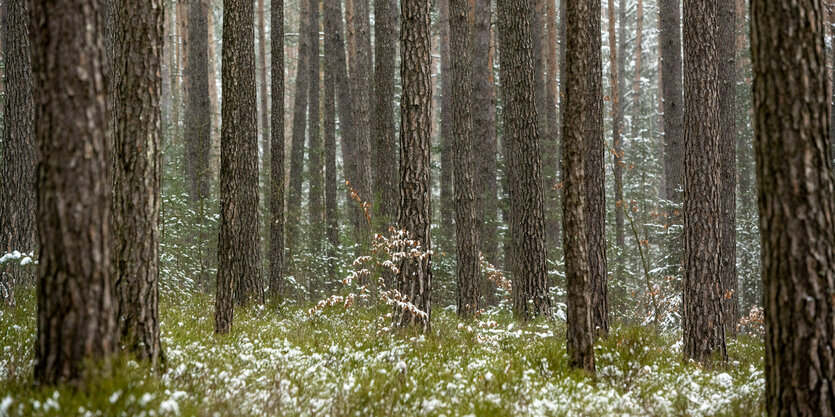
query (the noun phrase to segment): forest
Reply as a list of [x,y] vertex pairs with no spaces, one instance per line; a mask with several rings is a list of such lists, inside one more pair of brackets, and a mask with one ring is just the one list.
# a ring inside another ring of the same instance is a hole
[[756,416],[835,417],[835,44],[835,0],[0,0],[0,416]]

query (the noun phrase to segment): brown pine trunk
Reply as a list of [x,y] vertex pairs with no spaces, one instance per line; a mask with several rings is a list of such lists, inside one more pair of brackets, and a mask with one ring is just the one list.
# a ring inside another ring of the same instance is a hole
[[[35,189],[38,154],[35,139],[33,85],[29,27],[29,17],[30,5],[28,0],[9,0],[4,3],[4,15],[3,38],[5,73],[5,104],[2,153],[0,157],[0,256],[17,250],[27,255],[36,250],[38,241],[36,223],[37,194]],[[0,305],[14,305],[14,292],[16,284],[32,284],[36,268],[20,266],[20,260],[12,260],[0,267]]]
[[591,34],[589,28],[591,19],[589,2],[577,1],[566,4],[566,52],[565,79],[566,91],[563,118],[563,177],[564,191],[563,210],[564,228],[563,241],[567,289],[567,347],[571,366],[594,373],[592,286],[589,273],[585,224],[585,182],[583,157],[589,85],[590,55],[587,51]]
[[272,0],[271,5],[270,37],[271,45],[271,109],[270,184],[270,216],[269,271],[269,294],[274,301],[284,291],[284,239],[285,235],[284,226],[285,164],[284,135],[284,120],[285,112],[284,97],[285,93],[284,82],[284,0]]
[[119,60],[114,62],[115,73],[118,74],[116,112],[120,117],[116,120],[115,133],[116,180],[114,185],[115,251],[115,287],[118,304],[117,312],[122,348],[148,362],[154,370],[163,363],[164,357],[160,344],[158,303],[159,295],[159,247],[161,152],[160,96],[161,92],[160,60],[163,43],[163,0],[152,0],[152,4],[125,2],[119,4],[118,35]]
[[587,89],[583,162],[586,198],[585,211],[585,227],[589,261],[589,277],[591,288],[592,325],[596,334],[607,335],[609,330],[608,317],[608,279],[605,234],[606,213],[605,198],[605,142],[603,130],[603,102],[601,40],[601,0],[589,0],[589,19],[587,52],[588,72]]
[[260,109],[259,118],[261,129],[260,134],[262,150],[262,157],[266,160],[270,154],[270,141],[271,143],[270,129],[268,89],[266,47],[266,34],[265,9],[264,0],[258,0],[257,4],[258,40],[258,60],[260,103]]
[[720,228],[721,226],[720,275],[722,286],[726,334],[736,335],[736,324],[739,318],[739,310],[738,287],[736,269],[736,137],[735,119],[736,115],[736,68],[735,61],[736,47],[735,43],[736,13],[735,3],[729,1],[720,1],[717,18],[718,31],[717,52],[719,79],[719,103],[720,125],[719,129],[721,176],[720,181],[721,209]]
[[[344,45],[341,34],[341,8],[339,0],[324,0],[323,4],[325,64],[324,71],[324,135],[325,157],[325,201],[326,235],[328,246],[328,281],[333,282],[336,278],[336,250],[339,246],[336,167],[336,90],[339,68],[344,71]],[[345,136],[344,125],[341,125],[343,141]],[[341,51],[342,61],[338,59]]]
[[540,139],[544,138],[547,130],[546,103],[547,95],[545,77],[545,63],[543,53],[545,46],[545,0],[531,0],[530,19],[531,36],[533,48],[532,49],[532,54],[534,70],[534,93],[537,116],[537,123]]
[[659,37],[661,60],[661,68],[664,75],[662,82],[662,93],[664,104],[664,110],[663,114],[665,150],[664,154],[665,198],[675,202],[681,202],[680,195],[676,190],[683,186],[684,145],[683,136],[683,119],[684,121],[682,90],[682,62],[680,6],[679,0],[659,0],[660,26]]
[[633,77],[632,92],[632,105],[631,134],[632,138],[636,138],[641,134],[640,132],[643,128],[639,122],[641,115],[641,96],[642,54],[643,50],[642,46],[643,38],[643,0],[637,0],[636,21],[636,30],[634,60],[635,64]]
[[105,56],[100,2],[96,0],[57,3],[37,0],[31,2],[32,61],[36,121],[35,132],[42,162],[39,166],[37,221],[41,245],[38,268],[38,319],[34,374],[35,380],[42,384],[55,384],[68,381],[84,387],[86,361],[106,362],[116,349],[117,338],[112,285],[112,246],[109,178],[111,152],[107,138],[107,94],[102,67]]
[[818,0],[788,4],[781,2],[754,0],[751,4],[751,40],[754,77],[755,140],[762,249],[765,319],[766,326],[765,347],[766,405],[768,413],[773,416],[815,416],[830,417],[835,415],[835,307],[831,299],[835,290],[835,195],[828,137],[830,118],[828,107],[830,83],[826,76],[823,3]]
[[302,189],[304,162],[304,145],[307,126],[307,112],[309,93],[309,69],[312,53],[310,43],[310,14],[309,10],[310,1],[299,1],[300,14],[301,18],[299,24],[299,52],[294,95],[292,129],[290,152],[289,187],[287,193],[286,234],[286,251],[287,273],[296,274],[295,257],[299,247],[299,225],[301,213]]
[[[325,4],[332,8],[333,18],[332,29],[325,31],[334,38],[334,55],[326,54],[326,59],[334,59],[334,70],[336,87],[337,113],[339,121],[340,145],[343,164],[343,174],[346,179],[354,178],[355,164],[355,143],[353,125],[353,108],[354,102],[351,94],[345,46],[344,28],[342,16],[341,1],[337,0],[327,0]],[[348,191],[348,204],[353,204]],[[353,222],[357,216],[350,216]],[[328,4],[334,2],[336,4]]]
[[517,316],[524,320],[540,315],[549,316],[551,312],[546,265],[546,255],[544,238],[543,189],[540,143],[534,89],[536,84],[533,61],[533,48],[529,16],[533,3],[529,0],[507,0],[499,3],[498,8],[501,56],[500,72],[504,107],[503,115],[504,139],[508,152],[506,167],[508,174],[511,249],[514,259],[511,263],[514,286],[514,309]]
[[438,0],[438,20],[440,44],[441,76],[441,100],[440,165],[440,229],[438,234],[443,238],[441,243],[445,245],[449,243],[454,229],[453,221],[455,210],[453,192],[453,137],[452,80],[450,46],[450,28],[449,23],[450,19],[449,4],[450,0]]
[[544,116],[547,128],[543,140],[543,173],[545,177],[544,187],[545,197],[546,250],[551,254],[559,247],[560,237],[559,206],[559,195],[558,188],[560,164],[557,142],[560,128],[557,105],[559,94],[559,88],[557,80],[559,63],[557,58],[559,40],[558,36],[556,0],[545,0],[545,9],[547,32],[546,50],[547,78],[545,83],[546,93],[546,107]]
[[[372,158],[371,131],[372,83],[373,73],[368,0],[354,0],[353,5],[353,16],[355,36],[356,59],[350,62],[351,92],[354,102],[353,110],[354,124],[352,131],[354,135],[355,177],[348,179],[361,200],[370,203],[373,208],[371,162]],[[356,236],[361,245],[368,242],[371,236],[371,230],[365,211],[357,204],[352,204],[353,211],[355,218]]]
[[396,322],[401,326],[414,325],[421,326],[425,332],[429,327],[431,316],[431,295],[432,285],[430,229],[431,209],[430,193],[431,103],[432,92],[430,42],[431,31],[429,2],[420,0],[401,0],[401,77],[402,85],[400,143],[400,202],[398,226],[405,231],[409,238],[416,241],[424,255],[416,258],[407,258],[401,261],[397,287],[400,293],[426,315],[417,316],[398,308]]
[[258,184],[258,150],[254,39],[254,11],[253,2],[246,0],[224,0],[223,19],[222,84],[226,86],[223,90],[221,147],[219,253],[215,323],[215,332],[221,334],[228,333],[231,329],[233,317],[233,304],[242,305],[252,302],[263,304],[263,283],[260,273],[260,260]]
[[[624,229],[623,196],[623,165],[622,158],[623,154],[621,134],[621,124],[622,120],[621,107],[621,89],[620,82],[621,78],[619,60],[620,47],[616,30],[616,20],[614,0],[608,0],[607,9],[608,25],[610,84],[610,94],[612,126],[612,146],[613,154],[612,159],[614,180],[615,200],[613,205],[615,212],[615,236],[617,267],[615,279],[620,282],[623,276],[623,252],[625,248]],[[621,9],[625,0],[620,0]],[[619,25],[623,26],[624,22],[622,20]]]
[[469,13],[469,0],[450,0],[450,39],[452,91],[450,91],[453,110],[453,141],[455,216],[457,259],[456,269],[457,277],[457,311],[460,317],[472,317],[480,308],[481,287],[480,282],[479,238],[475,206],[472,121],[470,98],[472,73],[470,53],[471,49]]
[[374,0],[375,21],[374,100],[375,107],[373,132],[375,147],[375,167],[374,189],[375,199],[378,203],[378,231],[385,232],[396,220],[398,200],[397,185],[398,181],[394,108],[394,93],[395,57],[397,37],[397,28],[396,0]]
[[[323,196],[324,189],[323,154],[320,111],[321,99],[320,95],[321,71],[319,32],[320,27],[319,12],[319,0],[311,0],[309,16],[311,20],[309,33],[311,52],[309,64],[308,114],[309,122],[308,148],[309,163],[308,167],[309,183],[308,215],[311,233],[309,237],[310,247],[314,253],[318,253],[324,240],[324,219]],[[311,298],[315,300],[318,285],[312,275],[309,292]]]
[[684,240],[685,244],[684,259],[683,332],[685,357],[701,363],[706,363],[712,354],[718,353],[723,360],[727,359],[725,341],[720,274],[720,257],[716,249],[720,247],[722,235],[719,222],[721,209],[720,190],[720,137],[718,60],[716,48],[717,42],[717,0],[684,0],[683,17],[685,123],[684,164]]

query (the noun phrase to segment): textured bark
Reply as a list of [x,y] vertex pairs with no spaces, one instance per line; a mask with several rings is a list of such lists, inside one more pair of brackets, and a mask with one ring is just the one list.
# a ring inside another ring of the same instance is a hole
[[246,0],[224,0],[223,21],[222,82],[224,86],[223,93],[221,148],[219,251],[215,321],[215,332],[222,334],[231,331],[233,316],[233,298],[236,305],[243,305],[252,302],[263,303],[263,281],[260,274],[259,208],[258,183],[258,150],[254,39],[254,11],[253,2]]
[[455,216],[457,259],[456,269],[457,277],[457,313],[463,317],[471,317],[481,308],[480,300],[481,289],[478,228],[475,208],[473,142],[471,104],[470,96],[471,92],[472,69],[470,56],[471,44],[468,0],[450,0],[450,40],[452,86],[451,97],[453,112],[453,141]]
[[[320,25],[318,0],[310,0],[310,12],[309,16],[311,20],[309,33],[311,52],[308,70],[309,85],[308,110],[309,125],[308,146],[309,163],[308,167],[309,185],[308,213],[311,233],[309,239],[310,247],[317,254],[324,240],[324,215],[323,198],[324,189],[323,154],[324,150],[322,144],[320,108],[321,103],[320,88],[321,80],[320,76],[321,70],[319,31]],[[315,299],[316,288],[315,281],[311,285],[310,296]]]
[[738,287],[736,269],[736,130],[735,122],[736,116],[736,58],[735,32],[736,24],[736,5],[730,1],[723,1],[718,4],[717,17],[718,32],[717,51],[719,84],[719,130],[721,175],[720,182],[721,212],[720,225],[721,229],[720,274],[724,307],[724,319],[727,334],[736,335],[736,325],[739,319],[739,310]]
[[559,40],[558,36],[556,0],[545,0],[545,9],[547,33],[546,48],[546,61],[547,75],[545,85],[546,101],[544,118],[547,126],[543,140],[543,165],[545,200],[546,249],[550,254],[558,248],[560,240],[559,201],[559,194],[557,184],[559,180],[559,153],[557,144],[560,126],[557,106],[559,94],[559,88],[557,80],[559,63],[558,58]]
[[[209,3],[207,18],[208,52],[208,91],[210,104],[211,134],[211,139],[212,149],[219,148],[220,142],[220,106],[217,88],[216,44],[215,40],[214,15],[212,8],[212,3]],[[210,175],[215,175],[219,171],[217,158],[212,156],[209,168],[212,174]]]
[[642,128],[638,120],[642,117],[641,106],[641,91],[642,93],[641,83],[643,52],[642,44],[643,40],[643,0],[637,0],[636,19],[636,31],[634,57],[634,69],[632,87],[632,117],[630,122],[631,128],[631,135],[633,139],[638,137]]
[[117,330],[112,295],[112,246],[109,178],[110,172],[110,146],[107,139],[107,92],[103,75],[104,54],[102,10],[100,1],[59,2],[40,0],[31,2],[32,63],[36,113],[36,138],[42,159],[39,166],[37,216],[39,236],[41,244],[38,268],[38,304],[34,375],[36,381],[43,384],[70,382],[83,387],[85,378],[84,365],[86,360],[106,362],[116,349]]
[[453,180],[454,172],[452,152],[454,142],[453,137],[452,83],[451,59],[450,52],[449,0],[438,0],[438,27],[440,43],[441,77],[441,110],[440,117],[441,121],[440,144],[440,221],[439,235],[443,238],[442,243],[447,245],[454,229],[453,220],[455,212],[453,192]]
[[163,13],[163,41],[160,74],[162,79],[161,84],[161,111],[162,147],[166,146],[166,137],[172,126],[172,120],[173,102],[172,97],[173,93],[172,74],[172,43],[174,35],[170,30],[172,17],[170,5],[174,2],[168,1],[163,4],[166,9]]
[[532,44],[532,55],[534,71],[534,93],[537,116],[537,125],[539,129],[539,135],[541,142],[544,138],[548,128],[547,123],[547,118],[546,101],[547,95],[545,77],[545,64],[543,52],[545,49],[545,0],[531,0],[530,16],[530,25]]
[[163,0],[151,0],[151,4],[119,2],[116,41],[119,60],[114,62],[115,72],[118,76],[116,109],[115,146],[116,167],[114,192],[115,244],[114,258],[115,272],[115,287],[118,304],[117,313],[122,349],[148,361],[155,370],[165,359],[160,344],[158,303],[159,295],[159,245],[161,154],[161,116],[160,111],[161,77],[160,72],[163,41]]
[[571,366],[594,373],[592,290],[589,273],[585,224],[585,186],[583,157],[589,83],[590,55],[587,51],[590,34],[590,16],[589,2],[577,1],[566,4],[566,29],[567,35],[565,77],[566,91],[563,118],[563,172],[564,194],[563,206],[565,266],[567,287],[567,348]]
[[835,198],[828,135],[830,119],[828,104],[829,83],[826,73],[824,30],[824,7],[820,0],[789,1],[781,2],[754,0],[751,4],[751,46],[754,74],[755,144],[756,150],[766,329],[765,347],[766,405],[769,414],[775,416],[835,416],[835,308],[831,299],[835,290]]
[[184,87],[186,99],[185,130],[186,159],[185,168],[189,186],[189,195],[192,202],[197,202],[210,196],[210,190],[211,170],[209,165],[211,149],[211,105],[209,95],[208,66],[208,44],[207,17],[209,12],[207,0],[189,0],[188,7],[188,40],[187,45],[189,58],[186,62],[185,73],[188,80]]
[[504,140],[508,149],[508,159],[506,165],[508,176],[511,245],[514,258],[511,263],[514,286],[514,309],[517,316],[524,320],[539,315],[549,316],[551,312],[547,274],[544,235],[543,187],[540,145],[534,89],[535,84],[530,23],[531,0],[509,0],[498,3],[501,61],[500,71],[504,109],[503,114]]
[[[622,116],[621,111],[621,96],[619,54],[618,34],[616,30],[616,20],[614,0],[608,0],[607,9],[608,25],[610,84],[610,92],[612,127],[612,148],[613,154],[612,159],[614,180],[615,200],[613,205],[615,212],[615,242],[617,249],[618,264],[616,278],[619,282],[622,278],[623,272],[624,230],[623,195],[623,164],[622,160],[623,154],[621,131]],[[624,7],[625,0],[619,0],[620,8]],[[622,20],[619,25],[623,26],[624,22]]]
[[659,38],[661,59],[663,76],[662,93],[664,104],[663,116],[665,145],[664,150],[665,198],[672,201],[681,202],[680,194],[675,191],[683,186],[684,145],[683,130],[684,112],[682,93],[682,58],[681,37],[680,4],[679,0],[659,0],[660,25]]
[[397,282],[398,291],[427,316],[420,317],[398,309],[396,321],[400,326],[416,325],[428,330],[431,317],[431,293],[432,285],[430,229],[431,221],[430,180],[431,118],[431,101],[430,4],[425,0],[401,0],[401,45],[401,73],[402,87],[400,141],[400,190],[399,227],[421,246],[424,255],[416,258],[406,258],[401,261]]
[[310,36],[302,36],[310,33],[310,15],[309,11],[310,1],[300,1],[299,5],[301,18],[299,22],[299,51],[295,85],[290,153],[289,186],[287,193],[286,234],[286,251],[287,270],[289,274],[296,274],[295,257],[299,243],[299,225],[301,213],[302,187],[304,163],[304,145],[307,126],[307,116],[309,80],[310,73],[308,69],[312,53],[310,45]]
[[609,329],[608,316],[608,279],[605,234],[606,211],[605,198],[605,150],[606,146],[603,130],[603,101],[601,39],[601,0],[589,0],[589,18],[587,52],[588,72],[587,89],[583,161],[586,201],[584,208],[586,239],[588,247],[589,265],[589,277],[591,288],[592,325],[596,333],[606,335]]
[[[30,0],[9,0],[4,3],[3,41],[5,73],[5,97],[2,153],[0,157],[0,255],[16,251],[28,254],[36,250],[37,246],[36,209],[37,197],[35,185],[38,156],[35,139],[33,87],[29,25]],[[33,283],[36,268],[19,266],[19,262],[13,260],[5,265],[0,265],[0,304],[14,305],[14,286],[19,283]]]
[[[342,16],[341,1],[326,0],[325,4],[330,10],[332,17],[331,29],[326,29],[327,33],[332,36],[334,45],[333,54],[326,54],[326,59],[333,60],[336,88],[337,112],[339,121],[340,145],[342,157],[343,172],[344,178],[354,178],[355,154],[354,150],[353,109],[353,100],[350,89],[347,61],[345,50],[344,28]],[[351,201],[350,194],[347,201]],[[355,220],[355,215],[350,217]]]
[[[337,199],[336,158],[336,87],[340,67],[344,73],[344,45],[341,34],[341,8],[339,0],[323,0],[324,48],[325,52],[324,77],[324,95],[323,99],[324,119],[325,175],[325,201],[326,237],[329,244],[328,249],[328,282],[336,280],[336,250],[339,246],[339,235]],[[343,139],[345,138],[344,126],[341,126]],[[338,58],[340,51],[343,58],[341,62]]]
[[266,160],[270,154],[270,148],[271,138],[270,131],[271,123],[269,117],[270,112],[268,94],[267,66],[266,39],[265,0],[257,0],[257,7],[258,37],[258,59],[260,106],[259,118],[260,124],[260,138],[262,149],[262,157]]
[[285,91],[284,84],[284,0],[272,0],[270,17],[271,65],[271,108],[270,185],[270,210],[269,277],[269,294],[273,300],[282,294],[284,289],[284,239],[285,235],[284,226],[285,167],[284,126],[285,107],[284,100]]
[[394,111],[394,93],[395,57],[397,37],[397,2],[393,0],[374,0],[375,21],[374,98],[374,109],[373,134],[375,146],[374,195],[377,202],[380,231],[385,231],[394,222],[397,215],[398,205],[397,185],[398,181]]
[[[348,179],[362,201],[373,204],[371,163],[372,159],[371,130],[372,83],[373,72],[369,16],[369,0],[355,0],[353,3],[356,58],[350,62],[350,70],[351,92],[354,103],[353,109],[354,157],[355,166],[354,177]],[[359,204],[352,204],[352,212],[355,218],[354,224],[358,241],[365,244],[370,238],[370,225],[365,216],[365,212]]]
[[683,17],[685,122],[684,167],[685,173],[683,202],[685,251],[684,268],[683,327],[685,356],[701,363],[707,362],[712,353],[719,354],[723,360],[727,360],[722,306],[723,300],[719,276],[721,233],[719,222],[721,206],[720,194],[719,111],[719,89],[717,49],[717,0],[684,0]]

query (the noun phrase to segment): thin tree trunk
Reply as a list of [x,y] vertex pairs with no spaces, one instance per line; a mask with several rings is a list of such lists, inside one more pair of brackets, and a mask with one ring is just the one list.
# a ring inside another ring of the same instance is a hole
[[396,187],[398,182],[395,123],[394,118],[394,90],[395,59],[397,36],[397,2],[392,0],[374,0],[375,24],[375,39],[374,82],[375,104],[373,133],[375,146],[375,169],[374,188],[375,200],[378,201],[379,230],[384,233],[393,223],[397,215],[398,196]]
[[676,190],[683,186],[684,145],[683,132],[683,124],[684,120],[682,90],[682,60],[680,6],[679,0],[659,0],[660,26],[659,38],[661,59],[661,68],[664,75],[662,85],[665,149],[664,158],[665,190],[665,198],[675,202],[681,202],[680,195]]
[[[373,208],[372,179],[371,111],[373,98],[372,83],[373,73],[368,0],[355,0],[353,3],[356,59],[350,62],[351,74],[351,92],[354,101],[353,112],[355,118],[353,127],[355,160],[356,165],[355,177],[349,180],[361,201],[369,203]],[[356,236],[362,247],[367,243],[371,236],[371,230],[366,211],[357,204],[353,204],[353,212],[355,216]]]
[[450,48],[450,23],[449,0],[438,0],[438,21],[440,37],[441,83],[441,103],[440,170],[440,227],[439,234],[442,238],[442,244],[447,245],[450,241],[454,228],[453,221],[455,210],[453,192],[453,179],[454,175],[453,158],[453,137],[452,78]]
[[829,137],[829,94],[830,82],[827,78],[824,33],[824,9],[822,1],[784,2],[753,0],[751,4],[751,46],[754,76],[755,139],[764,285],[766,406],[769,416],[813,416],[830,417],[835,415],[835,306],[831,300],[835,289],[835,195]]
[[[612,146],[613,154],[612,158],[615,196],[614,200],[615,220],[615,239],[617,258],[617,267],[615,279],[620,283],[623,277],[623,268],[625,246],[623,200],[623,151],[621,133],[622,114],[620,101],[622,96],[620,83],[621,79],[619,55],[620,49],[618,34],[616,30],[616,18],[614,0],[608,0],[607,12],[608,18],[610,85],[610,91],[612,119]],[[625,0],[619,0],[620,9],[624,7]],[[621,28],[625,22],[620,21]]]
[[[344,72],[344,47],[341,34],[341,9],[339,0],[324,0],[323,4],[325,64],[324,89],[324,135],[325,157],[325,201],[326,235],[328,243],[328,281],[333,282],[336,278],[336,250],[339,246],[339,235],[337,199],[336,160],[336,86],[340,65]],[[342,128],[343,144],[345,135],[344,126]],[[340,51],[343,58],[341,62],[338,58]]]
[[[216,53],[215,33],[214,24],[214,16],[212,4],[214,0],[210,0],[207,4],[207,33],[208,55],[208,92],[210,105],[211,135],[211,149],[219,148],[220,142],[220,106],[217,88]],[[219,170],[217,158],[212,155],[209,166],[211,175],[216,175]]]
[[269,280],[269,290],[271,298],[275,299],[284,292],[284,239],[285,235],[284,226],[285,167],[284,126],[285,107],[284,102],[284,0],[271,0],[270,33],[271,47],[271,111],[270,182],[270,227],[269,266],[270,271]]
[[712,354],[718,353],[723,360],[727,360],[722,305],[723,305],[720,276],[720,257],[716,249],[720,247],[722,237],[719,221],[721,208],[720,191],[720,138],[718,61],[717,56],[717,0],[685,0],[683,18],[685,122],[684,168],[685,172],[684,195],[684,267],[683,328],[685,357],[701,363],[706,363]]
[[530,22],[530,9],[533,5],[530,0],[506,0],[498,4],[501,57],[500,70],[503,102],[504,136],[509,158],[505,163],[508,173],[511,244],[514,300],[514,309],[517,316],[524,320],[539,315],[550,316],[551,310],[548,285],[544,236],[543,188],[540,143],[534,94],[535,80]]
[[416,315],[404,309],[398,309],[396,322],[401,326],[417,325],[428,331],[431,317],[431,296],[432,284],[430,231],[431,205],[430,197],[431,99],[432,92],[430,43],[431,31],[429,2],[422,0],[401,0],[401,73],[402,87],[400,141],[400,205],[398,225],[419,247],[424,254],[415,258],[406,258],[400,262],[397,290],[425,315]]
[[544,165],[543,170],[545,177],[544,189],[546,197],[545,201],[546,249],[550,254],[559,247],[560,237],[559,206],[559,195],[558,188],[560,164],[557,144],[560,126],[557,107],[559,94],[559,88],[557,80],[559,64],[558,59],[559,40],[558,36],[556,0],[545,0],[545,9],[547,32],[546,64],[547,70],[547,77],[545,85],[546,93],[545,119],[547,128],[543,140]]
[[632,89],[632,105],[631,134],[632,138],[636,138],[641,134],[640,131],[644,129],[639,122],[641,115],[641,94],[642,90],[641,85],[643,49],[642,47],[643,37],[643,0],[637,0],[636,23],[636,30],[634,60],[635,64],[634,69]]
[[591,18],[588,1],[566,2],[566,29],[567,35],[565,76],[566,91],[563,118],[563,172],[564,194],[563,204],[565,265],[567,288],[567,347],[571,366],[594,373],[592,288],[589,273],[585,224],[585,185],[583,157],[589,83],[590,54],[586,51],[591,34],[589,28]]
[[268,94],[268,80],[267,76],[268,70],[267,64],[266,41],[265,0],[258,0],[257,4],[258,40],[258,60],[260,103],[260,109],[259,118],[261,129],[260,134],[262,150],[262,157],[265,161],[270,155],[270,144],[271,140],[270,129],[270,120],[269,116],[270,112]]
[[102,66],[104,61],[102,7],[98,0],[56,3],[43,0],[31,1],[32,64],[37,123],[35,131],[42,161],[39,166],[37,222],[41,245],[38,268],[38,304],[34,375],[40,384],[72,382],[79,387],[84,387],[84,364],[93,361],[106,363],[117,348],[117,329],[115,320],[112,281],[112,246],[109,178],[111,149],[107,137],[107,95]]
[[[319,253],[324,239],[324,218],[323,195],[324,189],[323,154],[324,150],[322,145],[320,107],[321,103],[320,88],[321,80],[320,76],[321,70],[319,31],[320,24],[319,15],[319,0],[310,0],[310,30],[309,34],[311,51],[308,72],[309,83],[308,112],[309,123],[308,150],[309,200],[308,198],[309,221],[311,233],[308,240],[313,253]],[[311,299],[315,299],[318,283],[311,282],[309,291]],[[315,275],[310,275],[311,281],[316,281]]]

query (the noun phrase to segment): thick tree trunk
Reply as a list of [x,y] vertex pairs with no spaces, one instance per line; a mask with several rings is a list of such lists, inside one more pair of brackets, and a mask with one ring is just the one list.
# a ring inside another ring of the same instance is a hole
[[374,100],[375,107],[373,133],[375,146],[374,195],[377,202],[379,231],[384,232],[392,225],[396,218],[398,201],[397,188],[398,181],[396,139],[394,112],[394,101],[395,89],[394,85],[396,44],[397,40],[397,2],[393,0],[374,0],[375,21]]
[[103,73],[103,28],[101,3],[96,0],[57,3],[39,0],[31,2],[32,65],[36,112],[36,137],[42,159],[37,182],[38,198],[37,221],[41,245],[38,268],[38,319],[34,373],[36,381],[47,385],[71,381],[83,387],[85,361],[107,361],[116,349],[117,333],[112,295],[112,246],[109,178],[110,174],[110,150],[107,138],[107,94]]
[[271,7],[270,27],[271,53],[271,111],[270,182],[270,208],[269,279],[269,292],[272,299],[275,299],[284,292],[284,239],[285,235],[284,226],[285,222],[284,211],[285,181],[284,118],[285,114],[284,61],[284,0],[272,0]]
[[260,104],[260,108],[259,119],[261,128],[260,134],[262,150],[262,158],[266,161],[270,154],[270,144],[271,140],[270,131],[270,121],[269,116],[270,112],[268,94],[268,81],[267,76],[268,70],[267,66],[266,39],[265,0],[258,0],[257,4],[258,40],[258,60]]
[[224,0],[222,70],[223,95],[221,145],[219,253],[215,323],[215,333],[228,333],[231,329],[233,317],[233,303],[243,305],[250,302],[263,303],[263,282],[260,269],[258,170],[258,148],[254,42],[254,11],[253,2],[246,0]]
[[[5,73],[5,104],[2,153],[0,157],[0,256],[15,251],[28,255],[37,249],[36,207],[37,201],[36,189],[38,154],[35,139],[33,85],[29,27],[30,0],[9,0],[4,3],[4,15],[3,38]],[[5,265],[0,265],[0,304],[14,305],[15,284],[32,284],[35,270],[32,266],[21,266],[19,260],[13,260]]]
[[[356,58],[350,62],[351,92],[354,101],[353,114],[354,125],[352,130],[354,134],[355,177],[348,179],[361,200],[370,203],[373,208],[373,197],[371,193],[372,171],[371,167],[372,155],[371,135],[372,81],[373,73],[368,0],[354,0],[353,5],[353,16],[355,36]],[[355,218],[356,235],[361,249],[367,243],[371,236],[370,231],[370,225],[364,209],[358,204],[351,204]]]
[[304,147],[307,124],[307,112],[309,93],[309,69],[312,53],[312,49],[310,45],[310,1],[304,0],[299,2],[300,9],[298,58],[293,107],[292,133],[290,151],[289,187],[287,192],[286,235],[286,265],[288,274],[295,274],[297,270],[295,263],[296,253],[300,247],[299,227],[301,212],[302,190],[304,163]]
[[664,105],[664,131],[665,145],[664,150],[665,198],[675,202],[681,202],[680,195],[676,190],[683,186],[684,145],[683,136],[683,119],[684,121],[682,90],[682,60],[680,6],[679,0],[659,0],[660,26],[659,37],[661,60],[661,69],[664,75],[662,82],[662,93]]
[[131,2],[119,2],[117,34],[118,60],[113,63],[118,76],[116,109],[115,148],[116,167],[114,193],[115,243],[115,287],[118,304],[117,315],[123,349],[150,363],[155,370],[165,358],[160,345],[158,304],[159,294],[159,245],[161,154],[160,96],[161,92],[160,58],[163,45],[163,0],[152,0],[150,5]]
[[589,1],[568,2],[566,12],[566,29],[567,33],[565,77],[566,91],[563,118],[563,172],[564,194],[563,206],[565,263],[567,287],[567,348],[572,366],[594,373],[592,286],[589,273],[584,213],[585,213],[584,137],[587,120],[587,104],[589,87],[590,55],[587,51],[590,37],[590,14]]
[[[450,23],[449,0],[438,0],[438,20],[440,44],[441,76],[441,110],[440,117],[441,121],[440,144],[440,223],[439,235],[443,238],[441,243],[445,245],[449,243],[454,229],[453,220],[455,212],[453,192],[453,179],[454,175],[453,158],[453,129],[452,90],[452,78],[450,48]],[[445,250],[451,250],[445,246]]]
[[683,327],[685,357],[704,363],[717,352],[723,360],[727,360],[722,307],[723,303],[720,276],[720,256],[717,250],[721,244],[721,231],[719,221],[721,206],[720,194],[719,109],[719,89],[717,49],[717,0],[685,0],[683,21],[685,121],[684,168],[685,172],[684,193],[684,268]]
[[400,326],[417,325],[427,331],[431,317],[431,295],[432,285],[430,229],[431,209],[430,193],[431,103],[432,86],[431,81],[430,26],[430,6],[427,0],[401,0],[401,75],[402,85],[400,143],[400,194],[399,227],[416,243],[423,254],[418,257],[405,258],[401,262],[397,279],[399,293],[426,315],[417,315],[405,309],[396,308],[396,321]]
[[736,131],[735,123],[736,115],[736,58],[735,34],[736,22],[736,5],[730,1],[721,1],[718,8],[717,23],[718,27],[717,52],[719,79],[719,103],[720,125],[719,129],[721,176],[720,180],[721,212],[720,225],[721,229],[720,274],[724,307],[724,319],[727,334],[735,335],[739,314],[738,287],[736,269]]
[[[342,18],[340,0],[323,0],[324,48],[325,52],[324,77],[324,136],[325,158],[325,201],[326,235],[328,246],[328,281],[333,282],[336,278],[336,250],[339,246],[336,167],[336,90],[339,68],[344,72],[344,45],[341,34]],[[342,135],[344,144],[345,132],[343,124]],[[342,61],[338,59],[341,51]]]
[[517,316],[524,320],[539,315],[550,316],[551,310],[547,277],[543,201],[544,197],[541,164],[540,142],[534,90],[535,78],[532,52],[533,48],[530,25],[530,9],[533,5],[530,0],[506,0],[498,4],[501,57],[500,70],[503,100],[504,138],[508,151],[506,166],[508,178],[511,245],[514,300],[514,309]]
[[835,195],[829,146],[829,82],[826,75],[824,29],[824,6],[821,0],[786,2],[755,0],[751,2],[751,35],[754,78],[755,139],[762,252],[766,332],[765,343],[766,406],[769,414],[775,416],[835,416],[835,308],[831,298],[835,290]]
[[472,72],[470,53],[471,44],[468,0],[450,0],[450,39],[452,91],[450,91],[453,110],[453,137],[454,183],[457,260],[456,268],[457,278],[457,310],[460,317],[471,317],[480,309],[481,303],[480,299],[481,289],[478,228],[475,207],[472,120],[470,99]]
[[601,0],[589,0],[589,17],[587,53],[588,71],[584,142],[584,176],[586,197],[585,212],[585,227],[589,261],[589,277],[591,288],[592,326],[596,333],[603,335],[608,334],[608,278],[605,234],[606,210],[605,199],[605,142],[603,130],[603,102],[601,40]]

